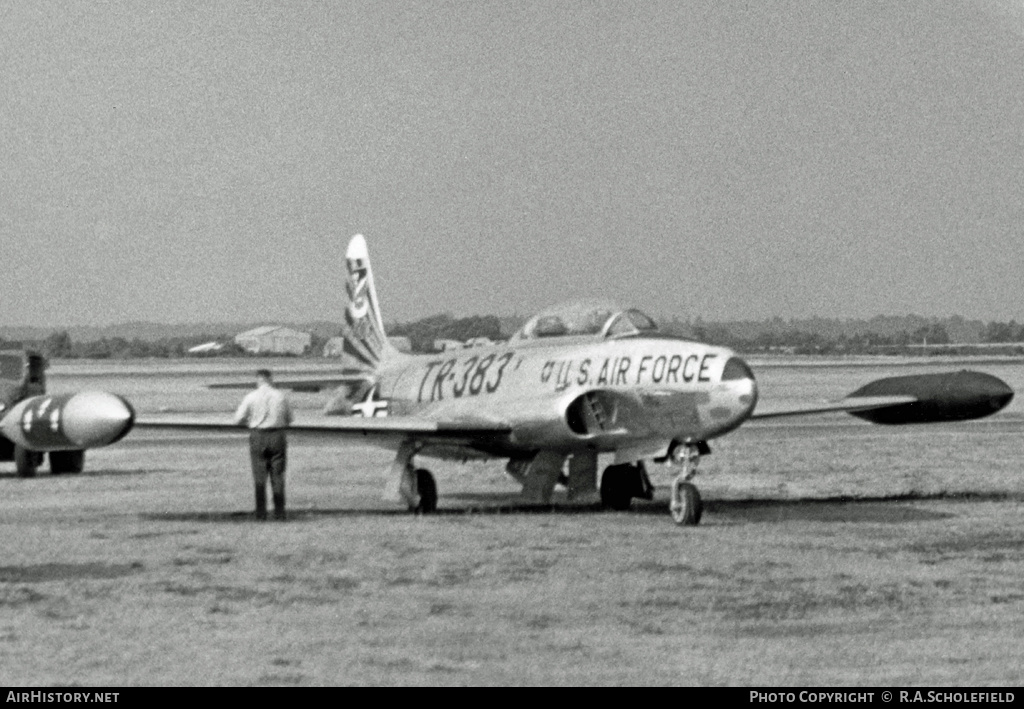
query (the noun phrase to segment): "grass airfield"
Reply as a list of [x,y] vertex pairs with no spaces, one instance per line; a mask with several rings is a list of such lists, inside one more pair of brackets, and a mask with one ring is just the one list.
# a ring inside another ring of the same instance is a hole
[[[1024,618],[1024,427],[1017,403],[990,421],[892,430],[836,416],[795,424],[751,425],[715,443],[697,479],[707,503],[700,527],[679,529],[668,518],[666,492],[628,513],[600,512],[591,501],[566,501],[560,490],[553,507],[521,507],[499,464],[429,464],[439,482],[441,510],[432,517],[412,517],[381,497],[390,454],[372,447],[292,443],[288,473],[289,522],[256,523],[251,517],[252,496],[245,435],[196,439],[138,431],[114,447],[90,452],[83,475],[18,479],[9,465],[0,466],[0,532],[5,540],[0,572],[0,682],[9,685],[339,685],[360,684],[1011,685],[1022,681]],[[134,378],[125,385],[139,408],[230,409],[242,392],[203,392],[178,371]],[[64,381],[118,390],[116,375],[74,372]],[[1002,377],[1020,392],[1019,372],[978,367]],[[323,398],[294,397],[299,410],[315,408]],[[791,374],[779,371],[763,377],[783,385]],[[667,484],[668,472],[655,470],[655,483]],[[806,375],[795,371],[794,382],[808,388]],[[829,396],[831,379],[815,385]]]

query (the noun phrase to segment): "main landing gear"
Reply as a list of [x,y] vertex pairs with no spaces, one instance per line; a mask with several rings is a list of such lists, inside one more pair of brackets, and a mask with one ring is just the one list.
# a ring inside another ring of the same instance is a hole
[[399,489],[402,500],[407,506],[409,511],[418,514],[429,514],[435,512],[437,508],[438,496],[436,483],[433,475],[429,470],[422,468],[414,468],[410,465],[402,474]]
[[416,487],[419,499],[418,503],[409,507],[410,511],[420,514],[428,514],[436,511],[438,498],[436,483],[432,474],[428,469],[419,468],[414,471],[416,482]]
[[670,513],[675,523],[681,526],[696,526],[702,517],[703,505],[698,489],[690,481],[697,473],[697,468],[702,450],[698,444],[687,444],[678,444],[670,451],[669,456],[673,463],[681,466],[680,472],[676,475],[671,484]]
[[620,464],[608,466],[603,472],[600,487],[600,499],[604,507],[619,511],[628,510],[634,497],[649,500],[653,499],[653,488],[642,462],[635,464]]
[[[53,451],[48,453],[51,473],[56,475],[67,473],[77,474],[82,472],[84,468],[85,450],[71,450],[69,451]],[[29,450],[19,445],[15,445],[13,455],[16,471],[19,477],[34,477],[39,467],[44,463],[44,453]]]
[[29,450],[19,445],[14,444],[14,459],[17,475],[24,478],[36,476],[37,468],[43,463],[44,455],[45,454]]
[[436,511],[438,498],[436,482],[431,472],[423,468],[414,468],[412,461],[417,449],[411,441],[402,444],[392,465],[392,480],[397,480],[397,491],[389,487],[385,492],[385,497],[394,498],[396,497],[407,505],[409,511],[419,514],[428,514]]
[[85,450],[72,450],[70,451],[53,451],[48,454],[50,463],[51,474],[62,474],[67,473],[76,474],[80,473],[84,470]]

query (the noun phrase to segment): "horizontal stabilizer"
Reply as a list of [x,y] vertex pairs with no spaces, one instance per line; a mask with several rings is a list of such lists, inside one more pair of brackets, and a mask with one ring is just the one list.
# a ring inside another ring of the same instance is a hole
[[[338,387],[356,385],[373,381],[373,374],[369,372],[350,373],[326,377],[322,376],[314,377],[300,377],[284,380],[274,380],[274,387],[299,392],[311,392],[332,391]],[[221,382],[208,385],[209,389],[234,389],[239,390],[254,389],[254,384],[251,380],[242,382]]]

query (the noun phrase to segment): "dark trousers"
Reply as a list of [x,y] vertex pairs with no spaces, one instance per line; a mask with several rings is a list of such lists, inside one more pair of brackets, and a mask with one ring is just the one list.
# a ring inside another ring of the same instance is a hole
[[265,519],[267,506],[266,501],[266,484],[269,476],[272,490],[275,514],[279,519],[285,516],[285,474],[287,447],[286,432],[282,429],[250,429],[250,453],[252,472],[255,486],[256,516]]

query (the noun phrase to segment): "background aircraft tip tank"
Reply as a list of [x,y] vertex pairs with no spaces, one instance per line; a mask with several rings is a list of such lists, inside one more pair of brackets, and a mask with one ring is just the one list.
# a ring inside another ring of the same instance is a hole
[[864,411],[850,412],[855,416],[875,423],[891,425],[977,419],[993,414],[1008,405],[1014,396],[1013,390],[1002,380],[989,374],[967,370],[957,372],[900,376],[876,380],[850,394],[847,398],[883,396],[914,396],[918,401]]
[[86,391],[73,394],[34,396],[19,402],[0,421],[0,431],[11,441],[31,451],[48,451],[75,450],[109,445],[123,438],[132,429],[135,414],[130,404],[120,396],[100,391]]

